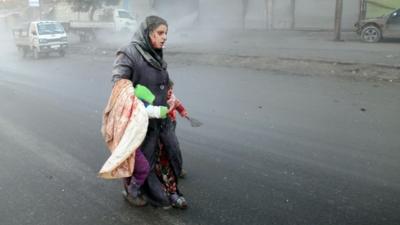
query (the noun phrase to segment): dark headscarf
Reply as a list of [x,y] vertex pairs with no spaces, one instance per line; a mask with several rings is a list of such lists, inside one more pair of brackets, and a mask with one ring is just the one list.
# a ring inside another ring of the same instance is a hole
[[133,39],[132,37],[132,42],[140,53],[145,59],[147,61],[154,66],[158,68],[166,68],[167,66],[166,62],[163,59],[163,53],[162,49],[154,49],[151,45],[150,36],[151,31],[152,32],[161,25],[168,26],[167,22],[163,18],[156,16],[148,16],[141,24],[138,30],[134,34]]

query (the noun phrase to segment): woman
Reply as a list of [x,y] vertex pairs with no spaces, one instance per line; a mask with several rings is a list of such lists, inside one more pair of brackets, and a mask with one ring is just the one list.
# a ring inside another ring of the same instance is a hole
[[[112,73],[114,82],[120,79],[127,79],[131,80],[134,86],[139,84],[145,86],[154,94],[155,98],[153,105],[158,106],[167,106],[167,96],[169,77],[167,70],[167,64],[163,59],[163,48],[167,39],[168,25],[164,19],[156,16],[149,16],[141,23],[140,28],[136,32],[131,43],[118,51]],[[137,193],[142,190],[146,196],[148,201],[154,205],[166,207],[171,206],[182,208],[186,208],[187,204],[177,187],[177,176],[181,170],[182,160],[179,154],[177,154],[177,143],[169,138],[167,127],[171,125],[171,120],[167,119],[150,119],[147,133],[145,139],[140,148],[148,162],[150,167],[150,171],[143,185],[137,183],[132,176],[126,186],[127,192],[134,198],[140,197]]]

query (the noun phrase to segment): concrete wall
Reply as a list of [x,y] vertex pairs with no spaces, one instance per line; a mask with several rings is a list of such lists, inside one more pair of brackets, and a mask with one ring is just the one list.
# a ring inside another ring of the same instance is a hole
[[[296,0],[295,23],[295,27],[298,29],[319,29],[330,30],[334,28],[334,20],[336,1],[334,0]],[[358,16],[359,4],[359,0],[347,0],[343,2],[343,8],[342,29],[351,29],[353,25],[357,20]]]
[[[268,10],[268,0],[249,0],[248,8],[245,20],[245,24],[246,28],[255,29],[265,29],[269,27],[276,29],[290,29],[292,21],[291,0],[272,0],[272,9]],[[334,28],[335,0],[296,0],[295,9],[295,28],[309,30],[330,30]],[[242,27],[242,0],[199,0],[200,8],[200,21],[202,26],[217,27],[238,28]],[[342,24],[343,29],[351,29],[353,25],[358,19],[359,0],[344,0]]]
[[139,23],[143,21],[147,16],[152,15],[157,15],[162,17],[166,19],[170,24],[170,28],[178,26],[189,26],[193,24],[195,19],[197,19],[197,11],[195,11],[196,7],[196,0],[157,0],[159,1],[151,0],[122,0],[122,7],[128,10],[132,15],[136,16],[136,18]]
[[273,17],[273,28],[276,29],[290,29],[293,18],[292,19],[291,0],[275,0],[273,3],[273,11],[272,9]]
[[[244,25],[242,19],[243,13],[243,4],[242,0],[198,0],[199,8],[197,21],[200,26],[212,28],[242,28],[243,24],[247,29],[290,29],[292,22],[291,0],[248,0],[248,7],[246,12]],[[145,17],[151,14],[157,14],[163,16],[174,24],[179,24],[181,20],[186,24],[190,23],[197,14],[192,16],[185,15],[191,11],[190,7],[189,0],[140,0],[130,1],[124,0],[121,6],[129,9],[134,14],[138,16],[138,22],[142,21]],[[295,9],[295,28],[307,30],[332,30],[334,27],[334,17],[336,0],[296,0]],[[344,0],[343,15],[342,25],[343,29],[351,29],[358,17],[359,0]],[[57,12],[57,18],[77,18],[79,13],[73,13],[66,4],[60,3]],[[80,13],[80,19],[88,19],[87,13]]]
[[242,21],[241,23],[242,15],[242,10],[241,6],[242,4],[241,0],[199,0],[199,19],[200,25],[206,27],[229,28],[237,28],[242,26]]
[[[290,29],[293,18],[292,19],[291,4],[291,0],[279,0],[271,1],[271,3],[267,0],[250,0],[248,9],[246,17],[246,28],[253,29],[267,29],[271,28],[278,29]],[[267,7],[273,7],[270,9]]]
[[155,13],[152,8],[152,6],[153,2],[148,0],[137,0],[133,1],[129,1],[131,2],[131,10],[132,14],[137,16],[138,23],[139,23],[145,19],[143,18],[145,18],[150,15],[155,14]]
[[359,6],[359,0],[345,0],[344,3],[342,23],[342,28],[347,30],[351,30],[356,22],[358,21],[359,13],[360,4]]
[[265,0],[249,0],[247,14],[246,12],[245,24],[246,28],[253,29],[263,29],[267,28],[268,20],[267,14],[266,5],[267,4]]

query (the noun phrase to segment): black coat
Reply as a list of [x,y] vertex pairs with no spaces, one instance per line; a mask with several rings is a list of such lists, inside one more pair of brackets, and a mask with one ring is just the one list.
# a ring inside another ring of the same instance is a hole
[[133,43],[121,49],[117,53],[117,55],[112,72],[114,81],[122,78],[131,80],[134,86],[140,84],[147,87],[155,96],[155,100],[153,104],[157,106],[167,106],[167,91],[168,87],[169,77],[166,67],[159,66],[153,58],[146,59],[141,53],[142,50],[144,55],[146,54],[142,48],[138,45]]

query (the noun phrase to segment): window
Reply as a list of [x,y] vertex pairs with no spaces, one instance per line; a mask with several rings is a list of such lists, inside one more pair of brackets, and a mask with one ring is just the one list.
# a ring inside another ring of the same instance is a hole
[[42,22],[37,24],[38,29],[38,33],[43,35],[44,34],[58,34],[66,32],[64,30],[64,29],[61,24],[57,23]]
[[129,13],[124,11],[118,11],[118,14],[120,18],[126,18],[133,19]]

